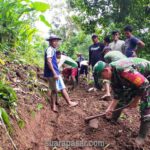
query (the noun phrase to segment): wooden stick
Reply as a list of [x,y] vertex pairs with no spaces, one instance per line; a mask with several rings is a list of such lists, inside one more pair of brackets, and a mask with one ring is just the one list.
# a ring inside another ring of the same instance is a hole
[[15,150],[17,150],[17,148],[9,133],[3,120],[2,116],[0,114],[0,118],[2,122],[3,128],[4,126],[5,131],[8,136],[8,137],[10,140]]
[[[87,122],[93,119],[104,116],[105,115],[107,114],[105,113],[101,113],[103,114],[99,114],[87,117],[86,119],[85,117],[85,122]],[[112,111],[113,112],[114,112],[127,108],[130,104],[127,105],[123,107],[121,107]]]

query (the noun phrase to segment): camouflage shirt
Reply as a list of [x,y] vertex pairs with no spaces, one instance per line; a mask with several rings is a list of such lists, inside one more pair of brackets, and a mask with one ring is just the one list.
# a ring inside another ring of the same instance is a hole
[[142,94],[145,87],[144,86],[150,83],[149,82],[147,79],[147,77],[150,73],[150,62],[144,59],[138,58],[126,58],[112,63],[110,64],[112,67],[113,71],[112,78],[111,83],[112,81],[112,86],[114,93],[115,99],[126,101],[126,102],[131,100],[134,96]]
[[113,68],[117,68],[115,69],[120,72],[120,71],[124,71],[126,69],[130,67],[131,69],[131,67],[135,69],[146,77],[149,75],[150,75],[150,61],[140,58],[134,57],[136,58],[127,58],[120,60],[119,60],[115,62],[110,63],[110,64]]
[[106,63],[109,63],[117,61],[121,59],[127,58],[124,54],[119,51],[109,51],[106,55],[105,53],[104,59]]

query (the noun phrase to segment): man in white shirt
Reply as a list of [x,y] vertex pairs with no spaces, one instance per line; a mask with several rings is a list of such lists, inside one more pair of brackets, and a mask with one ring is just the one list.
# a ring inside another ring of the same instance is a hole
[[117,30],[113,31],[112,34],[113,42],[110,43],[109,46],[112,50],[113,52],[113,50],[117,51],[124,52],[125,42],[124,41],[119,39],[120,35],[119,31]]

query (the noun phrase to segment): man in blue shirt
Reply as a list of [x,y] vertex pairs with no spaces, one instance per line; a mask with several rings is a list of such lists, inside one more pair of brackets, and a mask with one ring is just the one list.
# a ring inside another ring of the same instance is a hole
[[139,39],[134,36],[133,37],[132,30],[132,26],[129,25],[124,28],[125,35],[127,38],[125,42],[125,49],[124,54],[128,57],[135,57],[138,55],[136,53],[138,48],[143,48],[145,46],[144,42],[143,42]]
[[56,103],[57,105],[57,92],[60,91],[68,104],[68,105],[72,107],[77,105],[78,104],[77,102],[73,102],[71,101],[69,96],[66,90],[65,85],[59,71],[57,63],[56,54],[56,49],[58,46],[59,40],[61,40],[60,38],[54,35],[53,36],[49,36],[51,37],[46,40],[49,42],[49,46],[47,50],[46,48],[45,54],[44,61],[45,59],[44,70],[44,77],[46,77],[48,79],[49,83],[49,87],[51,90],[51,94],[52,110],[55,112],[59,111],[57,109]]

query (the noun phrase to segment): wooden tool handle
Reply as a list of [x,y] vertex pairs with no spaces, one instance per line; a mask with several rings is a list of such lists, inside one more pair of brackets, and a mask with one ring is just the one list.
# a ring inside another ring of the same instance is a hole
[[[87,117],[86,119],[85,117],[85,122],[89,122],[88,121],[96,118],[101,117],[107,114],[105,113],[101,113],[103,114],[99,114]],[[121,107],[112,111],[113,112],[115,112],[126,108],[130,105],[129,104],[123,107]]]

